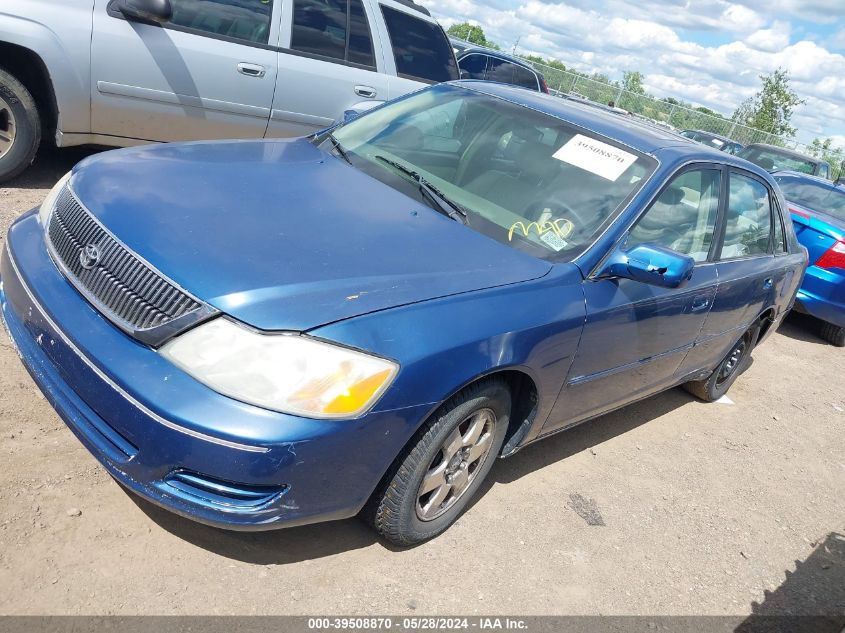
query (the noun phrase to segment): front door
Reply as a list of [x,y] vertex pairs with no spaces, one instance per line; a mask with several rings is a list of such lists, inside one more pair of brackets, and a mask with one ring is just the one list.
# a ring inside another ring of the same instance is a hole
[[553,430],[602,413],[655,392],[675,382],[681,364],[698,337],[714,300],[718,278],[713,259],[714,235],[721,198],[722,170],[714,166],[693,166],[676,176],[631,229],[622,246],[626,248],[644,243],[653,243],[692,257],[696,263],[691,280],[681,288],[673,289],[650,285],[628,279],[587,279],[584,283],[587,316],[581,342],[567,380],[544,431]]
[[126,138],[161,141],[227,138],[259,138],[264,136],[268,124],[276,79],[277,54],[273,46],[278,38],[279,0],[171,0],[173,18],[163,26],[126,20],[115,8],[113,0],[97,0],[94,15],[92,47],[92,129],[94,133]]

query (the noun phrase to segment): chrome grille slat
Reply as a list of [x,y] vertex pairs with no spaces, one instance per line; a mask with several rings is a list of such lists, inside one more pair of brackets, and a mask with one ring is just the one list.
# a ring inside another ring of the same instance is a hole
[[[134,334],[168,325],[175,320],[194,315],[198,318],[211,312],[206,307],[151,268],[104,229],[94,217],[80,204],[66,186],[59,196],[48,225],[47,236],[53,255],[61,265],[70,281],[80,288],[102,313],[123,329]],[[95,245],[99,252],[99,259],[93,267],[86,269],[81,263],[81,254],[88,245]]]

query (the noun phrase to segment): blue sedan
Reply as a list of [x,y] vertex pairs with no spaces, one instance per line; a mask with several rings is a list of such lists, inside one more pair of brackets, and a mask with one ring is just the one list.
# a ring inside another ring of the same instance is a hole
[[772,177],[748,162],[599,110],[504,85],[468,81],[431,87],[309,138],[283,141],[219,141],[118,150],[89,157],[58,183],[40,208],[22,216],[11,226],[2,255],[2,316],[28,370],[69,427],[119,483],[153,502],[191,519],[230,529],[272,529],[363,514],[386,539],[405,546],[436,536],[456,520],[499,457],[593,417],[680,384],[707,402],[719,399],[748,365],[752,349],[770,334],[791,307],[807,261]]
[[782,190],[787,202],[797,236],[801,244],[808,249],[810,264],[798,293],[795,306],[797,311],[809,314],[822,321],[821,336],[837,347],[845,347],[845,187],[821,178],[800,173],[784,171],[773,175]]

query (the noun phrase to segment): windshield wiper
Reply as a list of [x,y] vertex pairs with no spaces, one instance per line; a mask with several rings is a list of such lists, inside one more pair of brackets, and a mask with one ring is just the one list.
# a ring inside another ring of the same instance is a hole
[[344,160],[349,164],[352,165],[352,162],[348,154],[341,144],[333,134],[329,133],[326,138],[330,141],[335,152]]
[[430,202],[434,209],[450,218],[463,224],[468,224],[468,213],[462,206],[451,200],[437,188],[433,185],[420,174],[412,169],[396,161],[380,155],[375,155],[374,158],[394,168],[414,180],[419,187],[419,189],[426,199]]

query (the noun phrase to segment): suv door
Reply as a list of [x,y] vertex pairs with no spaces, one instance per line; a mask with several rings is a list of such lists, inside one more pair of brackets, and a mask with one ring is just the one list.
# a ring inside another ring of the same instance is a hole
[[691,280],[679,289],[664,288],[622,278],[588,278],[583,283],[587,314],[581,341],[566,384],[553,410],[545,432],[566,423],[574,423],[636,400],[676,382],[680,367],[698,337],[714,299],[718,278],[713,260],[718,212],[723,195],[721,184],[724,175],[719,165],[694,165],[677,174],[629,231],[621,246],[626,249],[642,243],[656,244],[693,257],[696,263]]
[[279,70],[268,135],[281,137],[304,135],[332,124],[348,110],[364,110],[388,99],[389,79],[381,49],[371,27],[379,18],[370,0],[285,0],[282,22],[281,49],[278,60]]
[[127,20],[115,7],[115,0],[96,0],[91,50],[92,94],[92,132],[99,134],[136,139],[164,141],[216,138],[263,137],[267,128],[275,83],[277,56],[271,45],[278,39],[279,0],[171,0],[173,18],[163,26]]

